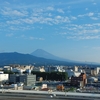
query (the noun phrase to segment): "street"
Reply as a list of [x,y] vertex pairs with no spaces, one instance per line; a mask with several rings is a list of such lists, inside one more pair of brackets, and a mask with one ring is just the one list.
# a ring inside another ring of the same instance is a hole
[[[83,97],[79,98],[71,97],[67,98],[69,97],[59,96],[55,96],[55,97],[51,95],[43,95],[29,94],[20,94],[6,93],[0,93],[0,100],[90,100],[89,98],[87,99],[81,98]],[[95,99],[91,99],[91,100],[95,100]],[[100,100],[98,99],[96,99],[96,100]]]

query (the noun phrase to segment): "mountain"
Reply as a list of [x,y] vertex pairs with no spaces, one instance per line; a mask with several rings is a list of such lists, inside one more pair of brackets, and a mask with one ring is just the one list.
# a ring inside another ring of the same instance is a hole
[[36,50],[30,54],[37,57],[47,58],[45,59],[50,59],[54,60],[67,62],[71,63],[84,64],[91,65],[91,63],[94,65],[100,65],[100,63],[94,62],[88,62],[76,61],[62,58],[56,56],[52,54],[47,52],[47,51],[40,49],[38,49]]
[[48,59],[58,60],[61,61],[73,62],[75,62],[71,60],[58,57],[52,54],[47,52],[47,51],[40,49],[38,49],[36,50],[30,54],[37,57],[40,57]]
[[75,62],[61,61],[49,59],[44,58],[40,57],[37,57],[29,54],[25,54],[14,52],[10,52],[12,53],[0,53],[0,65],[1,67],[5,65],[16,64],[24,65],[28,65],[32,64],[30,65],[40,66],[45,65],[43,66],[48,65],[59,65],[72,66],[77,65],[79,66],[82,65],[80,66],[85,65],[87,64]]
[[0,67],[2,65],[17,64],[27,65],[30,64],[35,65],[33,64],[38,65],[56,65],[54,64],[58,65],[71,64],[72,64],[72,63],[61,61],[54,60],[48,59],[43,58],[34,56],[29,54],[23,54],[15,52],[10,52],[12,53],[0,53]]

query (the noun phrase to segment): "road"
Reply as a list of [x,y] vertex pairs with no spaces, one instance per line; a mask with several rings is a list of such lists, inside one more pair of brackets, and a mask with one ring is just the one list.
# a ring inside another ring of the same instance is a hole
[[[90,93],[80,93],[68,92],[64,92],[54,91],[55,92],[51,91],[53,92],[48,91],[50,92],[46,91],[41,91],[27,90],[12,90],[4,89],[2,90],[1,88],[0,93],[0,100],[52,100],[50,99],[55,100],[100,100],[100,94]],[[53,97],[50,96],[54,95],[53,96]]]
[[47,94],[49,95],[43,95],[29,94],[22,94],[8,93],[0,93],[0,100],[100,100],[98,99],[88,99],[90,98],[86,99],[82,98],[83,97],[79,98],[77,98],[73,97],[75,98],[71,97],[73,98],[70,97],[70,98],[62,96],[58,96],[52,97],[52,95]]

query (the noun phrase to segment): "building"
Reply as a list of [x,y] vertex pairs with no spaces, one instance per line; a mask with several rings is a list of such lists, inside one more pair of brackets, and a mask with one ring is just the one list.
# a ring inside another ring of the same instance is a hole
[[12,68],[11,72],[12,70],[12,72],[21,74],[26,71],[25,70],[25,69],[16,68]]
[[50,72],[57,71],[57,67],[53,66],[49,66],[47,71]]
[[91,75],[91,70],[93,70],[93,69],[89,67],[85,67],[87,68],[84,68],[84,70],[86,74]]
[[87,79],[88,84],[89,83],[98,82],[98,78],[94,77],[91,77]]
[[95,69],[97,76],[99,74],[100,68],[100,67],[96,67]]
[[41,67],[35,67],[34,66],[33,71],[44,72],[45,72],[45,70],[43,66]]
[[11,67],[11,70],[12,72],[21,74],[26,71],[27,72],[29,73],[33,70],[34,66],[28,65],[30,66],[26,65],[18,65],[17,67],[17,65],[14,67],[15,66]]
[[11,70],[11,67],[9,66],[4,66],[3,69],[4,71]]
[[65,70],[63,66],[57,66],[57,72],[65,72]]
[[30,86],[35,84],[36,80],[36,75],[28,74],[22,74],[24,75],[20,75],[20,82],[23,82],[24,84],[25,85]]
[[0,74],[4,74],[4,72],[2,71],[0,71]]
[[94,76],[98,75],[97,74],[97,71],[93,69],[91,71],[91,75]]
[[25,84],[23,85],[30,86],[31,86],[35,84],[36,80],[36,75],[28,74],[11,74],[9,77],[9,82],[12,83],[16,84],[17,83],[21,83],[21,82]]
[[3,83],[8,81],[9,79],[9,74],[0,74],[0,82]]
[[70,70],[66,70],[67,73],[69,78],[73,76],[76,77],[78,77],[81,73],[82,72],[74,71],[71,69]]
[[20,78],[16,78],[19,76],[15,74],[10,74],[9,77],[9,83],[16,83],[20,81],[16,80]]
[[71,79],[71,85],[76,86],[84,87],[85,86],[87,82],[86,75],[85,73],[82,73],[78,76],[80,77],[76,77],[72,76]]
[[85,68],[84,69],[86,74],[94,76],[97,76],[99,74],[100,68],[100,67],[93,67],[95,68],[91,67],[87,67]]
[[78,71],[78,66],[74,66],[74,71]]

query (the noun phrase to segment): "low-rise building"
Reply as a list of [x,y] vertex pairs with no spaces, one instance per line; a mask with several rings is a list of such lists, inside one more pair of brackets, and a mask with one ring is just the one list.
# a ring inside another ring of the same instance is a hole
[[33,71],[44,72],[45,72],[45,71],[44,67],[35,67],[34,66]]
[[26,65],[19,65],[17,66],[16,64],[16,67],[11,67],[11,70],[12,72],[22,74],[24,72],[31,73],[32,69],[33,71],[34,66],[28,65],[30,66]]
[[44,69],[48,72],[55,72],[53,71],[58,72],[65,72],[65,71],[64,67],[66,66],[49,66]]
[[36,80],[36,75],[28,74],[11,74],[9,77],[9,82],[11,83],[15,83],[13,84],[17,83],[21,83],[20,82],[24,83],[24,85],[30,86],[35,84]]
[[100,68],[100,67],[88,67],[84,68],[85,73],[89,75],[96,76],[99,74]]
[[70,70],[66,70],[67,73],[69,78],[73,76],[78,77],[81,73],[82,72],[74,71],[72,69]]
[[9,66],[4,66],[3,69],[4,71],[11,70],[11,67]]
[[98,82],[98,78],[94,77],[89,77],[91,78],[87,78],[87,82],[89,83]]
[[49,66],[47,70],[49,72],[57,71],[57,67],[53,66]]
[[73,70],[74,68],[74,71],[78,72],[78,66],[74,66]]
[[8,81],[9,79],[9,74],[0,74],[0,82],[3,83]]
[[78,76],[80,77],[76,77],[72,76],[71,79],[71,85],[77,86],[78,84],[80,87],[84,87],[86,85],[87,81],[86,74],[84,73],[82,73]]

